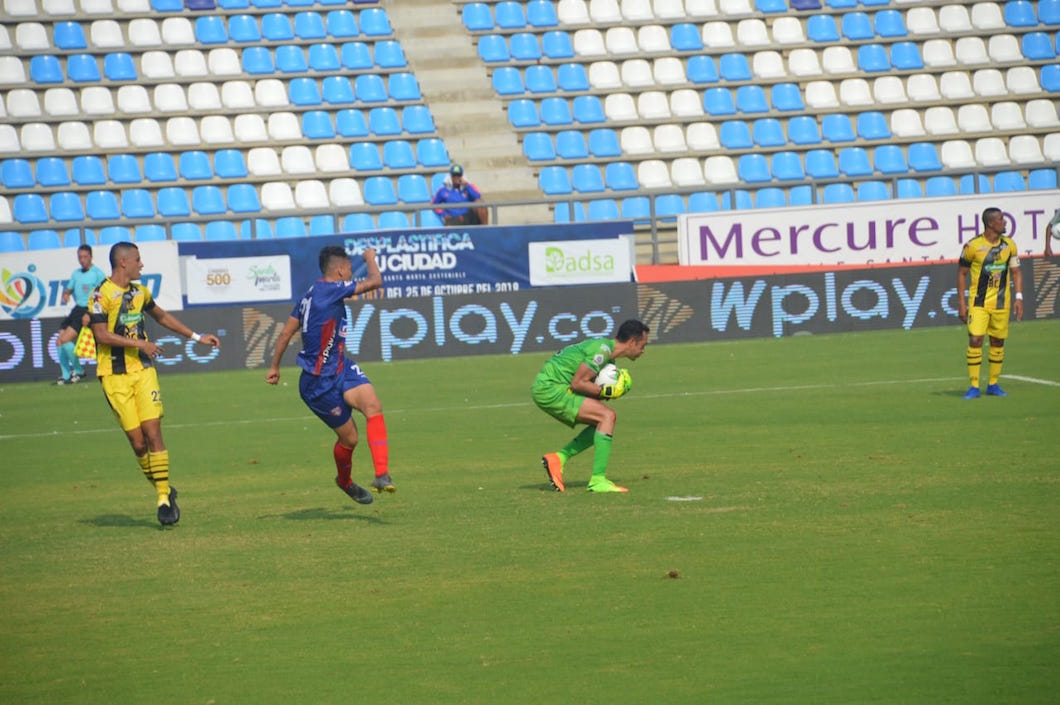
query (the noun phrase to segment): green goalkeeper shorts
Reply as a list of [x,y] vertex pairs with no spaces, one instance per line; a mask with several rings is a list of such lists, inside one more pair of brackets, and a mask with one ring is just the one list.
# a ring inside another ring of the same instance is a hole
[[572,392],[568,386],[542,380],[535,380],[532,389],[532,398],[536,405],[551,416],[570,427],[574,427],[577,422],[577,416],[586,397]]

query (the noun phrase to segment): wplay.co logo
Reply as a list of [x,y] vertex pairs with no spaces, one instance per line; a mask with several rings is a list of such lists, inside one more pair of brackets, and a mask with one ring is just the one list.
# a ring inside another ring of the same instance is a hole
[[37,266],[30,264],[27,272],[19,272],[13,273],[5,268],[0,270],[0,310],[14,319],[30,319],[35,317],[42,311],[46,304],[46,289],[42,281],[34,274]]

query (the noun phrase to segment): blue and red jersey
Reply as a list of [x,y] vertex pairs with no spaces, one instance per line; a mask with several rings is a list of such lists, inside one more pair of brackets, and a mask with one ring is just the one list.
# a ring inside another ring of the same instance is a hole
[[302,349],[297,358],[298,365],[306,372],[319,376],[333,376],[337,373],[345,357],[346,324],[346,309],[344,301],[355,294],[357,281],[341,281],[331,282],[318,279],[296,304],[291,316],[299,320],[302,340]]

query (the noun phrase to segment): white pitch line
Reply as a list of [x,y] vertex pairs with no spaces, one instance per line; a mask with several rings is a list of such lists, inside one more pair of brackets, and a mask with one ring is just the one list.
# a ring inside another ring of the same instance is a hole
[[1060,382],[1036,378],[1017,375],[1012,375],[1004,374],[1003,378],[1017,380],[1034,384],[1039,384],[1049,386],[1060,387]]

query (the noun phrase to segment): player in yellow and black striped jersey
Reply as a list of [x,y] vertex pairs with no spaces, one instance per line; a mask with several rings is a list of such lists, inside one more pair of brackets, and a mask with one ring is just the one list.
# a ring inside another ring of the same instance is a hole
[[161,424],[163,409],[158,379],[152,359],[160,353],[159,347],[147,338],[144,314],[149,315],[165,328],[196,341],[219,347],[220,340],[213,334],[199,335],[156,304],[147,288],[136,282],[143,268],[138,248],[133,243],[119,242],[110,249],[111,276],[95,289],[89,303],[90,321],[97,348],[97,373],[109,405],[130,443],[143,473],[154,486],[158,497],[158,519],[163,526],[178,523],[180,514],[176,501],[177,490],[169,484],[169,456],[162,437]]
[[982,214],[983,232],[965,244],[960,255],[958,271],[958,292],[965,292],[959,299],[958,312],[961,320],[967,323],[969,340],[966,357],[970,384],[964,399],[980,398],[979,389],[983,341],[988,334],[990,339],[989,374],[986,394],[992,396],[1008,396],[998,384],[1004,357],[1004,346],[1008,333],[1010,316],[1014,313],[1017,320],[1021,320],[1023,313],[1022,277],[1017,247],[1012,239],[1004,236],[1006,229],[1005,217],[999,208],[988,208]]

